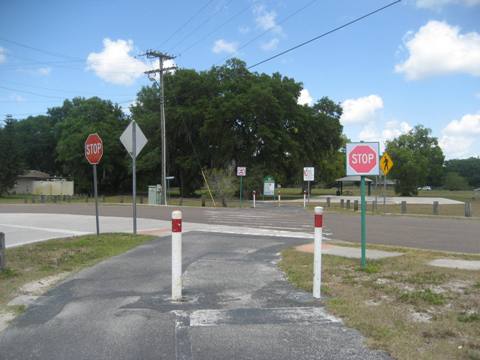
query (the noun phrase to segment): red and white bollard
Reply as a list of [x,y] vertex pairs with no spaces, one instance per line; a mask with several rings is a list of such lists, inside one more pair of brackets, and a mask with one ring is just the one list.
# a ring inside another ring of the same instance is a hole
[[306,190],[304,190],[303,205],[304,208],[306,208],[306,204],[307,194]]
[[172,212],[172,301],[178,301],[182,299],[182,212],[178,210]]
[[253,190],[253,208],[256,208],[256,192],[257,191]]
[[278,191],[278,207],[282,206],[281,205],[281,194],[279,189]]
[[321,298],[321,268],[322,246],[322,242],[323,214],[323,207],[315,207],[314,224],[315,222],[314,237],[314,268],[313,291],[313,298]]

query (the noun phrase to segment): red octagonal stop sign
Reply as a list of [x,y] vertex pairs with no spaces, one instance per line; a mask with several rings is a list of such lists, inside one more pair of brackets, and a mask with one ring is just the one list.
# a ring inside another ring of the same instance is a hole
[[371,144],[348,144],[347,149],[347,175],[378,175],[378,143]]
[[87,160],[90,164],[95,165],[99,163],[103,155],[103,144],[102,140],[98,134],[94,133],[89,135],[88,136],[85,142],[85,156]]

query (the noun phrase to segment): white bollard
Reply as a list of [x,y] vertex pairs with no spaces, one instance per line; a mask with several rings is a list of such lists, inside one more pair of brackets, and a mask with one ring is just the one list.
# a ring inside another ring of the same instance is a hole
[[282,206],[281,205],[281,195],[279,191],[278,193],[278,207]]
[[178,210],[172,212],[172,301],[178,301],[182,299],[182,212]]
[[313,291],[313,298],[321,298],[321,268],[322,246],[322,239],[323,217],[323,207],[315,207],[314,224],[315,224],[314,235],[314,268]]
[[307,194],[305,190],[304,190],[303,205],[304,208],[306,208],[306,194]]
[[254,189],[253,194],[253,208],[256,208],[256,192]]

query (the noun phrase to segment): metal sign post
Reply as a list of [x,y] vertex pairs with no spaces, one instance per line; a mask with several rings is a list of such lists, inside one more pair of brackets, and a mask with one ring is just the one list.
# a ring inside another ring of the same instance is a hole
[[307,198],[308,204],[310,201],[311,192],[310,189],[310,182],[313,181],[314,181],[314,167],[304,167],[303,172],[303,178],[307,183],[307,189],[308,189],[307,194]]
[[246,167],[237,167],[237,176],[240,177],[240,207],[242,207],[243,197],[243,177],[246,176]]
[[383,202],[384,214],[386,210],[386,192],[387,188],[386,179],[387,174],[388,174],[393,166],[393,162],[391,158],[387,152],[384,152],[384,153],[380,160],[380,167],[384,175],[384,197]]
[[96,231],[97,237],[99,234],[99,217],[98,200],[98,196],[97,177],[97,166],[95,163],[93,166],[93,171],[94,191],[95,202],[96,222]]
[[347,176],[356,175],[361,175],[361,265],[364,270],[366,266],[366,200],[365,177],[367,175],[379,175],[379,143],[367,143],[362,142],[358,143],[348,143],[346,146],[346,170]]
[[133,234],[137,234],[137,225],[136,202],[136,158],[146,144],[147,140],[145,136],[139,127],[134,120],[132,120],[120,137],[120,140],[132,158],[132,193],[133,227]]
[[137,157],[136,150],[136,122],[132,120],[132,196],[133,218],[133,234],[136,235],[137,233],[137,225],[136,204],[136,155]]
[[103,156],[103,141],[97,133],[89,134],[85,142],[84,150],[86,159],[93,167],[93,172],[94,192],[95,202],[96,224],[96,235],[98,236],[100,232],[99,227],[99,217],[98,198],[97,175],[97,165],[100,161]]

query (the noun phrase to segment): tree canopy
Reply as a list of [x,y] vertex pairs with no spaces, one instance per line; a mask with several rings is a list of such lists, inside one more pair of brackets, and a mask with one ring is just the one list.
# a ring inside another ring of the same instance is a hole
[[[329,183],[343,172],[340,150],[344,143],[340,121],[342,110],[340,105],[325,97],[312,106],[297,104],[303,84],[278,73],[270,75],[249,71],[244,62],[232,58],[223,65],[199,72],[191,69],[180,69],[165,76],[166,131],[167,135],[167,173],[174,176],[184,196],[203,186],[202,169],[233,169],[237,166],[248,166],[247,190],[260,189],[263,176],[271,175],[282,185],[300,184],[302,180],[302,167],[316,166],[316,180]],[[119,140],[120,135],[131,119],[136,120],[149,140],[137,161],[139,189],[160,182],[161,162],[159,102],[159,88],[154,85],[143,87],[139,92],[130,114],[125,114],[119,106],[96,97],[87,99],[79,97],[64,101],[62,106],[50,108],[45,116],[30,117],[10,125],[20,140],[19,157],[28,169],[34,169],[74,179],[77,192],[91,192],[91,170],[83,155],[83,145],[88,133],[98,132],[104,143],[104,157],[98,166],[100,192],[120,192],[130,187],[130,159]]]
[[390,174],[391,178],[396,179],[397,183],[395,188],[396,192],[405,196],[417,194],[417,187],[425,185],[440,185],[443,180],[443,168],[444,156],[442,151],[438,144],[437,138],[431,136],[431,130],[420,125],[418,125],[408,133],[386,143],[386,150],[390,155],[395,165],[392,169]]

